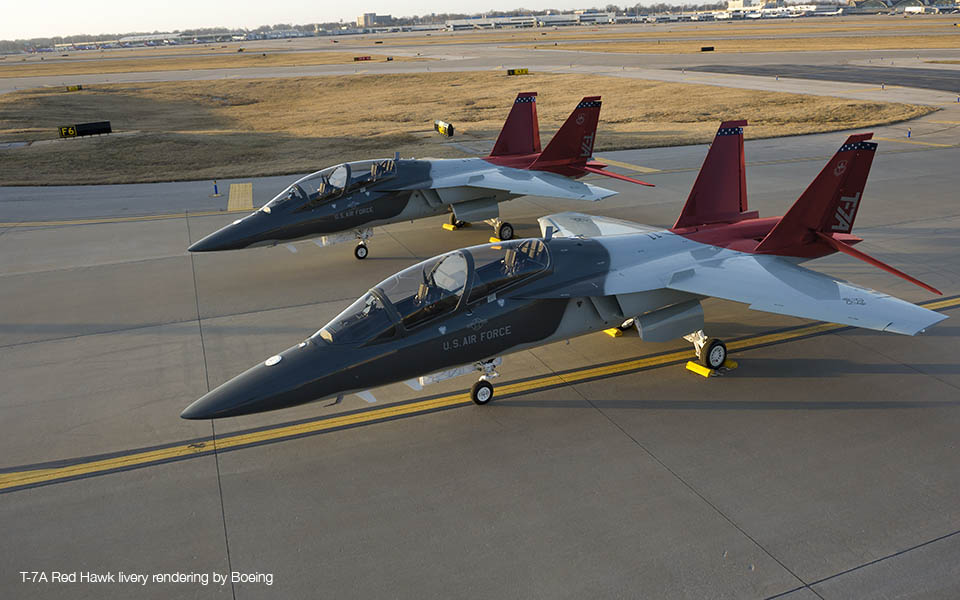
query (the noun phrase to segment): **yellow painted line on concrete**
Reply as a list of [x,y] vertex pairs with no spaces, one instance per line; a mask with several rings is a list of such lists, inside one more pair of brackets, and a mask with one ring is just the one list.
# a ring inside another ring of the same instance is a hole
[[646,167],[631,164],[604,157],[595,157],[598,161],[622,168],[642,173],[656,173],[662,171],[658,169]]
[[[0,490],[41,484],[183,458],[213,451],[244,447],[342,428],[377,422],[399,417],[419,414],[472,402],[468,393],[460,393],[398,405],[392,405],[356,413],[234,435],[176,445],[155,450],[135,451],[125,455],[90,461],[59,467],[0,473]],[[608,365],[582,368],[568,373],[547,375],[524,381],[497,385],[497,395],[504,396],[532,392],[555,386],[579,382],[682,362],[690,358],[691,350],[686,349],[668,353],[618,362]],[[727,343],[728,350],[745,350],[828,332],[849,328],[849,326],[827,323],[817,323],[788,331],[759,335]],[[922,304],[926,309],[935,310],[960,306],[960,297]]]
[[931,120],[927,121],[918,121],[918,123],[926,123],[941,124],[956,125],[960,125],[960,121],[948,121],[934,120]]
[[35,221],[0,223],[0,227],[38,227],[116,223],[144,221],[172,219],[176,219],[185,217],[210,216],[228,214],[236,212],[250,212],[247,208],[238,210],[231,210],[201,211],[185,213],[174,213],[125,217],[110,217],[53,221]]
[[230,185],[227,211],[248,211],[252,210],[253,204],[253,184],[249,182],[247,183],[236,183]]
[[902,139],[879,137],[874,137],[873,140],[877,140],[890,142],[894,142],[917,145],[948,148],[954,147],[954,144],[945,144],[925,142],[909,139]]

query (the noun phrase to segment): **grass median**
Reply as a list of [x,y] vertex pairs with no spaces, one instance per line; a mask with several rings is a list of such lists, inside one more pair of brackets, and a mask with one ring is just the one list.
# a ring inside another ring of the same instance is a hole
[[[538,91],[538,109],[544,146],[583,95],[603,95],[603,102],[596,151],[709,142],[721,120],[748,118],[747,137],[758,138],[861,128],[914,118],[934,110],[922,106],[597,76],[548,73],[509,78],[504,71],[488,72],[334,76],[297,79],[234,80],[98,85],[71,94],[57,89],[24,90],[0,96],[0,142],[31,141],[29,146],[0,149],[0,185],[120,183],[260,176],[307,172],[344,161],[393,155],[447,157],[482,154],[498,133],[518,91]],[[57,140],[57,126],[110,119],[116,133],[103,137]],[[451,140],[431,131],[434,118],[454,123],[458,135]]]

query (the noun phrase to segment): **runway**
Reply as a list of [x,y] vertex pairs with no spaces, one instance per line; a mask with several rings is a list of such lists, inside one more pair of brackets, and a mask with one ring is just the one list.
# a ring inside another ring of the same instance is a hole
[[[878,150],[854,231],[866,240],[858,247],[944,291],[941,298],[852,258],[836,255],[811,264],[816,269],[928,306],[952,317],[919,337],[903,337],[760,313],[727,301],[705,301],[708,334],[726,339],[740,368],[709,380],[683,370],[688,343],[643,344],[634,333],[615,339],[598,333],[505,357],[494,403],[477,408],[463,396],[473,379],[453,379],[417,392],[401,384],[378,389],[374,406],[352,395],[333,408],[319,404],[212,423],[181,420],[178,412],[207,390],[314,332],[372,285],[424,257],[488,240],[485,224],[449,233],[440,218],[387,226],[372,237],[370,259],[355,261],[350,245],[321,249],[309,243],[220,254],[187,255],[186,246],[235,218],[206,182],[64,188],[0,188],[0,423],[0,517],[6,542],[0,552],[0,597],[22,598],[317,597],[630,598],[954,598],[960,595],[960,469],[956,440],[960,419],[960,309],[960,216],[956,168],[960,161],[960,108],[946,107],[922,119],[877,129]],[[595,204],[522,197],[501,206],[520,236],[539,236],[536,218],[571,209],[669,227],[679,212],[708,148],[702,145],[600,153],[616,170],[657,184],[647,189],[604,178],[603,184],[622,193]],[[842,132],[746,142],[750,207],[767,217],[785,212],[847,136]],[[164,573],[271,573],[273,583],[24,584],[20,570]],[[647,65],[635,72],[762,85],[806,86],[809,94],[852,84],[672,71]],[[296,178],[253,179],[256,206]],[[900,95],[947,105],[944,93],[903,88]],[[614,65],[587,65],[574,69],[616,71]]]
[[900,86],[929,89],[960,94],[960,70],[955,69],[917,68],[909,68],[885,66],[838,65],[832,66],[816,66],[780,64],[746,66],[736,65],[709,65],[692,67],[691,70],[718,73],[725,73],[774,77],[778,76],[794,78],[867,84],[878,86],[887,82],[895,82]]

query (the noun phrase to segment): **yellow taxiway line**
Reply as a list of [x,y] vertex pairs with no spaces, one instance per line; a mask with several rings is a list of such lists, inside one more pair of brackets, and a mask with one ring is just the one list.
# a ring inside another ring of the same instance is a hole
[[645,167],[619,161],[604,157],[596,156],[595,159],[600,162],[626,169],[642,173],[657,173],[661,171],[660,169]]
[[[92,458],[61,467],[30,469],[0,473],[0,493],[23,488],[177,460],[224,450],[241,448],[313,434],[425,413],[472,403],[467,392],[368,409],[340,416],[323,417],[301,423],[227,435],[221,437],[177,444],[162,448],[147,450],[134,450],[122,455],[100,459]],[[690,350],[685,349],[668,353],[617,362],[607,365],[581,368],[570,372],[547,375],[526,380],[497,385],[497,395],[502,397],[542,390],[547,388],[684,362],[690,358]],[[727,346],[730,351],[740,351],[849,328],[849,326],[827,323],[816,323],[791,330],[758,335],[730,342]],[[937,310],[960,306],[960,296],[922,304],[926,309]]]
[[935,147],[950,148],[955,146],[952,144],[945,144],[926,142],[909,139],[901,139],[881,137],[874,137],[873,140],[902,143]]

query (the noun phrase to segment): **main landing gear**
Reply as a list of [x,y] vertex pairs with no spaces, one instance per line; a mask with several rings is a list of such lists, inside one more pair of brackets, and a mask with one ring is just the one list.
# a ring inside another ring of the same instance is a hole
[[512,239],[515,233],[514,228],[509,222],[505,222],[498,218],[485,221],[493,227],[495,237],[502,241],[506,241]]
[[493,360],[477,363],[475,368],[484,372],[475,384],[471,387],[471,398],[476,405],[486,405],[492,400],[494,393],[494,386],[489,381],[499,376],[497,368],[503,360],[498,357]]
[[684,339],[694,344],[696,355],[700,365],[709,369],[714,370],[723,367],[727,360],[727,349],[723,341],[719,339],[706,337],[702,329],[685,336]]
[[[498,239],[502,241],[513,239],[515,232],[513,225],[498,218],[485,220],[494,230],[494,236]],[[444,229],[453,230],[459,229],[468,226],[470,223],[457,219],[455,213],[451,212],[449,219],[449,225],[443,225]]]

